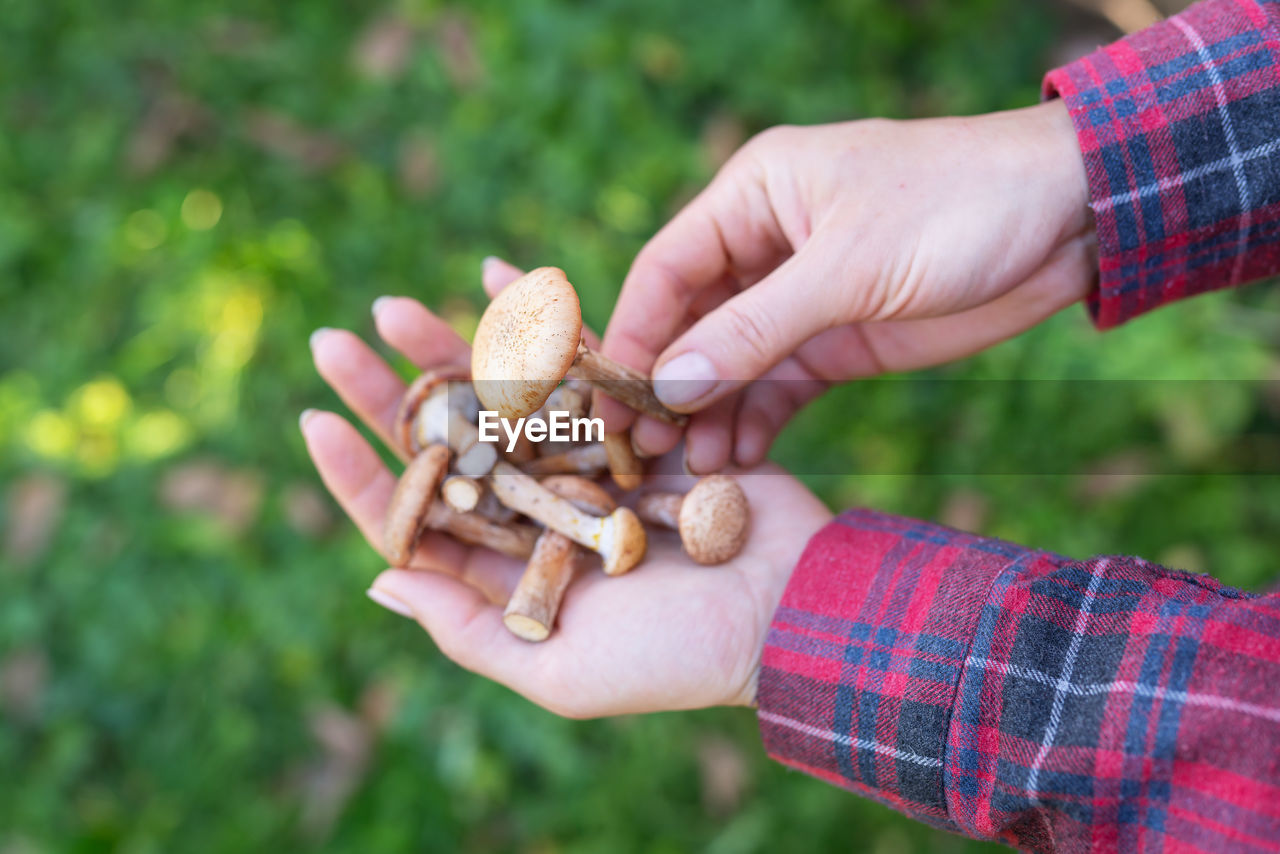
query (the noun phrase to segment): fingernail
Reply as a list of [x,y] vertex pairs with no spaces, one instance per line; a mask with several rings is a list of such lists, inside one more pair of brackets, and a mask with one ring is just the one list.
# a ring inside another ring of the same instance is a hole
[[373,301],[371,307],[371,313],[376,318],[380,311],[393,297],[383,295],[385,296],[380,296]]
[[307,408],[300,413],[299,418],[299,426],[300,430],[304,430],[305,426],[309,419],[317,413],[317,410],[313,408]]
[[415,617],[413,611],[401,600],[379,589],[371,587],[365,592],[369,599],[394,613],[409,618]]
[[705,356],[695,351],[690,351],[671,360],[662,366],[654,376],[654,392],[661,402],[669,406],[678,406],[688,404],[698,400],[713,391],[719,379],[714,365]]
[[500,260],[497,256],[489,255],[482,258],[482,274],[487,273],[494,264],[499,262]]
[[320,327],[313,331],[309,338],[309,346],[314,351],[318,345],[323,336],[334,330],[328,327]]

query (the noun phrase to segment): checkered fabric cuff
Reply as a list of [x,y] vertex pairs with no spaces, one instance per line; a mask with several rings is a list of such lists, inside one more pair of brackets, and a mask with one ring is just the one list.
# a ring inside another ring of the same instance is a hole
[[1068,561],[1063,558],[927,523],[863,510],[844,513],[813,538],[796,568],[772,624],[764,652],[758,693],[759,719],[766,751],[779,761],[883,803],[937,827],[973,834],[976,830],[958,825],[947,804],[948,779],[964,769],[944,765],[960,680],[991,591],[1000,579],[1049,571]]
[[1069,108],[1084,158],[1097,225],[1100,264],[1099,286],[1086,303],[1098,327],[1109,328],[1165,303],[1210,290],[1232,286],[1280,272],[1280,3],[1243,0],[1206,0],[1167,20],[1109,45],[1045,76],[1044,95],[1062,97]]

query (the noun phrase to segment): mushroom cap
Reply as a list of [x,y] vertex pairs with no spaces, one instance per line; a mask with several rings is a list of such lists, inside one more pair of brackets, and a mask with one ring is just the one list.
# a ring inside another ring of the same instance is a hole
[[697,562],[703,564],[717,564],[728,560],[739,552],[745,541],[749,525],[750,512],[746,498],[736,480],[723,475],[711,475],[700,480],[685,496],[681,505],[678,523],[678,530],[686,553]]
[[428,509],[434,500],[436,492],[447,470],[450,450],[444,445],[432,445],[416,456],[409,462],[396,485],[384,520],[383,539],[384,550],[391,565],[398,567],[407,564]]
[[647,544],[646,533],[639,519],[633,511],[626,507],[620,507],[608,517],[607,532],[601,539],[600,548],[604,572],[611,576],[621,575],[632,569],[643,559]]
[[541,485],[558,496],[570,502],[583,512],[602,517],[608,516],[616,510],[617,503],[602,486],[591,480],[580,476],[568,474],[559,474],[546,477],[540,481]]
[[541,407],[574,363],[581,337],[582,321],[579,297],[561,269],[543,266],[531,271],[505,288],[488,306],[477,328],[473,343],[471,367],[477,395],[486,408],[495,411],[503,418],[518,418],[530,415]]
[[415,441],[413,426],[419,408],[436,390],[442,383],[470,379],[469,371],[465,367],[450,365],[428,370],[424,372],[412,382],[401,398],[394,421],[394,436],[399,443],[402,451],[409,455],[416,454],[421,448]]

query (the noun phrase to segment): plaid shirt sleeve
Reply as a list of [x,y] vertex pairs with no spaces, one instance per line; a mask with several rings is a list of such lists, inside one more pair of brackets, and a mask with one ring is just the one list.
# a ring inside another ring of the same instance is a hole
[[1069,108],[1084,158],[1097,229],[1100,267],[1099,287],[1086,303],[1097,325],[1106,329],[1167,302],[1280,272],[1280,6],[1277,0],[1206,0],[1168,20],[1116,42],[1047,75],[1043,86],[1047,97],[1061,96]]
[[1041,851],[1125,850],[1280,851],[1280,597],[1239,592],[1203,577],[1120,556],[1078,561],[934,525],[868,511],[846,512],[813,538],[793,573],[768,635],[759,682],[759,720],[767,752],[783,763],[870,797],[943,829]]

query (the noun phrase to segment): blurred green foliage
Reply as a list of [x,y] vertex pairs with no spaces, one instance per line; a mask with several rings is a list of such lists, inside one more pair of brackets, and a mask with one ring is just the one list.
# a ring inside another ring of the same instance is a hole
[[[150,0],[128,4],[7,2],[0,34],[0,474],[6,494],[0,594],[0,851],[233,851],[270,849],[571,852],[957,850],[974,847],[764,760],[749,712],[721,711],[582,723],[561,721],[447,663],[413,626],[370,605],[361,593],[381,563],[320,494],[294,425],[304,406],[339,406],[309,367],[307,333],[324,324],[370,332],[368,305],[378,294],[412,294],[438,308],[465,333],[475,321],[481,256],[564,266],[582,291],[587,320],[602,327],[633,252],[746,135],[776,123],[991,110],[1030,103],[1063,35],[1054,7],[1003,0],[857,0],[473,4],[452,6],[414,0],[369,10],[357,4]],[[1099,337],[1078,310],[925,383],[893,379],[850,386],[814,407],[784,437],[776,456],[803,472],[866,472],[805,478],[836,506],[856,502],[952,522],[1069,554],[1132,551],[1251,586],[1270,578],[1280,538],[1280,485],[1275,477],[1213,474],[1241,441],[1272,449],[1277,403],[1254,384],[1148,382],[1099,402],[1050,382],[1004,386],[984,379],[1255,379],[1274,376],[1279,301],[1266,289],[1202,298]],[[1037,476],[992,475],[1006,450],[1050,461]]]

